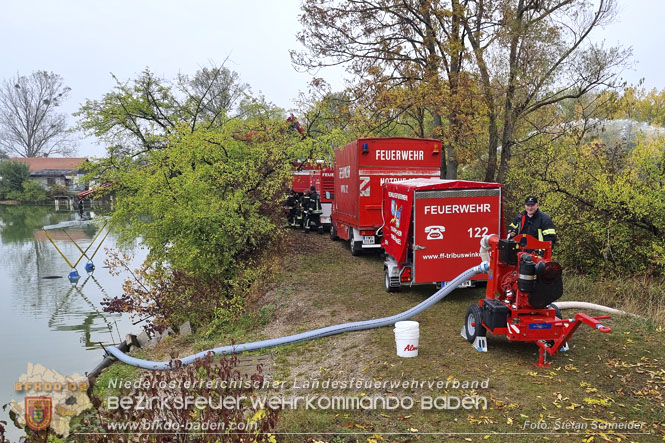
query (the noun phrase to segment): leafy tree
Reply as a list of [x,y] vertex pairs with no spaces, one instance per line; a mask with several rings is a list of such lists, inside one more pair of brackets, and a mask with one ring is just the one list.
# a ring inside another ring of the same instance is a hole
[[67,132],[66,115],[56,111],[69,94],[70,88],[65,86],[62,79],[59,75],[43,71],[37,71],[28,76],[18,75],[3,82],[0,86],[0,149],[15,156],[28,157],[47,156],[56,153],[67,155],[73,153],[73,145]]
[[332,160],[334,147],[342,146],[359,135],[352,123],[353,119],[350,100],[347,94],[343,92],[333,92],[325,81],[321,79],[313,79],[307,96],[302,92],[296,102],[302,116],[301,127],[303,131],[302,139],[299,145],[300,149],[296,156],[300,159],[321,159]]
[[102,100],[88,100],[75,115],[80,117],[78,127],[84,132],[97,137],[109,145],[107,151],[110,156],[119,158],[137,156],[154,149],[162,149],[168,147],[168,137],[182,131],[184,125],[191,133],[200,128],[209,129],[223,125],[230,117],[231,107],[241,106],[240,98],[244,96],[247,86],[239,83],[238,76],[222,66],[203,69],[196,73],[193,78],[182,74],[176,81],[169,81],[158,77],[147,68],[140,77],[130,82],[122,82],[116,78],[116,86],[113,92],[107,93]]
[[[549,131],[562,121],[554,110],[562,101],[580,97],[601,87],[617,85],[614,68],[623,64],[629,53],[618,48],[606,48],[588,43],[588,33],[612,19],[615,0],[599,0],[595,6],[584,0],[362,0],[354,2],[309,0],[304,2],[301,19],[304,29],[299,36],[307,51],[291,53],[296,66],[315,68],[343,64],[356,80],[352,93],[355,114],[365,117],[359,126],[381,131],[392,125],[409,126],[417,136],[437,136],[443,140],[447,155],[442,156],[442,177],[456,178],[458,166],[477,157],[480,143],[488,147],[485,179],[503,181],[515,146],[520,153],[520,144],[536,134]],[[498,165],[497,151],[500,146],[501,158]],[[373,128],[365,123],[379,121]]]
[[636,87],[628,87],[620,94],[615,93],[613,98],[616,100],[616,107],[613,116],[615,118],[637,120],[635,121],[644,122],[661,127],[665,126],[665,90],[659,91],[655,89],[648,91],[642,88]]
[[30,176],[29,167],[25,164],[17,161],[5,160],[0,162],[0,198],[4,198],[8,196],[9,193],[14,192],[18,193],[22,192],[23,188],[22,186],[24,182],[28,180]]
[[[188,89],[188,94],[147,71],[131,84],[120,84],[100,101],[90,101],[80,110],[81,126],[113,144],[108,148],[108,156],[89,165],[90,175],[98,181],[112,182],[115,196],[115,208],[112,218],[120,233],[120,242],[131,242],[139,238],[149,249],[151,292],[142,288],[128,292],[120,304],[112,303],[114,309],[139,311],[137,307],[156,306],[154,313],[179,321],[190,315],[201,321],[236,314],[248,289],[261,274],[256,261],[275,243],[283,215],[281,202],[289,176],[291,160],[296,157],[300,135],[290,130],[282,112],[260,100],[245,99],[238,104],[239,118],[227,119],[200,104],[208,100]],[[214,290],[200,291],[196,304],[205,308],[203,313],[190,303],[195,299],[191,288],[205,286]],[[174,289],[174,282],[189,282]],[[208,294],[207,300],[200,300],[201,294]],[[206,94],[214,89],[200,88]]]

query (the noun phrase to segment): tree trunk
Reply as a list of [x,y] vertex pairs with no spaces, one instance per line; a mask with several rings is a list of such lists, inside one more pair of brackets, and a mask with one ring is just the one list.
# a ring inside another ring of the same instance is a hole
[[502,138],[502,147],[500,164],[497,176],[497,182],[503,183],[508,171],[508,166],[511,156],[511,150],[514,143],[513,139],[514,131],[514,123],[512,113],[508,116],[508,109],[504,121],[504,128]]
[[[446,150],[442,145],[441,154],[440,152],[441,157],[440,176],[441,180],[446,178],[447,163],[446,160]],[[438,128],[442,127],[442,120],[441,116],[437,111],[432,113],[433,118],[434,128]],[[439,137],[440,140],[443,137]]]
[[448,117],[452,134],[450,138],[451,142],[447,147],[447,160],[446,179],[456,179],[457,175],[458,163],[455,148],[458,146],[462,131],[462,124],[459,118],[461,111],[461,106],[459,97],[460,81],[460,74],[462,70],[462,57],[458,48],[463,48],[464,44],[461,37],[462,29],[461,15],[462,11],[458,0],[452,0],[451,3],[452,14],[451,19],[451,35],[450,68],[448,74],[448,79],[451,97],[450,111]]
[[514,133],[516,117],[516,112],[513,101],[515,97],[516,89],[517,75],[519,59],[518,54],[518,47],[522,34],[522,23],[524,11],[524,0],[519,0],[517,7],[517,12],[513,21],[510,25],[512,34],[510,43],[509,64],[509,74],[505,100],[502,140],[502,147],[500,164],[497,179],[498,183],[503,183],[507,174],[509,161],[511,156],[512,145],[514,145]]
[[489,120],[489,130],[488,153],[488,159],[485,177],[485,182],[493,182],[495,178],[497,162],[498,135],[497,118],[494,109],[490,109],[488,114]]

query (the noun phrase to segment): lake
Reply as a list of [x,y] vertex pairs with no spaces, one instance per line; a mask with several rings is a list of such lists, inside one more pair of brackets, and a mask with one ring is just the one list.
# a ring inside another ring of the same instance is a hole
[[[106,248],[114,248],[115,238],[112,233],[106,238],[93,259],[96,269],[90,275],[85,271],[86,257],[80,260],[77,269],[81,277],[77,285],[72,285],[67,278],[71,268],[42,231],[41,227],[79,218],[78,214],[62,207],[24,205],[14,206],[0,205],[0,406],[12,400],[22,401],[23,395],[14,391],[14,384],[27,369],[28,362],[42,365],[66,375],[89,372],[102,360],[104,353],[100,345],[117,344],[127,333],[140,331],[140,326],[133,326],[127,315],[103,313],[100,303],[104,297],[120,296],[125,275],[112,276],[104,265],[107,254]],[[93,241],[102,224],[89,225],[48,231],[57,246],[72,264],[82,255],[74,243],[84,250],[93,243],[86,255],[92,256],[106,233],[106,229]],[[0,410],[0,420],[8,420],[7,437],[15,442],[22,433],[9,420],[7,412]],[[136,267],[145,257],[145,251],[139,249],[131,267]]]

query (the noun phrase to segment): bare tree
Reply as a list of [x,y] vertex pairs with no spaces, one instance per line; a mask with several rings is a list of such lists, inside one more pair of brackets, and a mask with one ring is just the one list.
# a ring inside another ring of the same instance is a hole
[[387,90],[401,92],[407,96],[395,101],[399,94],[394,94],[390,103],[384,106],[390,111],[386,113],[384,120],[394,120],[407,113],[418,118],[424,111],[431,114],[434,128],[429,135],[416,126],[415,134],[437,136],[444,140],[446,155],[442,155],[441,177],[456,178],[458,164],[457,153],[467,132],[468,96],[465,65],[467,49],[464,44],[466,30],[462,22],[463,12],[469,0],[357,0],[352,2],[340,0],[304,0],[302,6],[301,22],[304,28],[297,36],[306,49],[301,52],[291,51],[292,62],[299,67],[315,70],[328,66],[343,65],[356,79],[355,96],[366,95],[369,101],[380,103],[379,95]]
[[7,80],[0,86],[0,149],[11,155],[26,157],[48,156],[55,153],[66,155],[73,153],[74,148],[67,129],[66,114],[58,113],[57,109],[70,92],[70,88],[63,84],[63,80],[59,75],[43,71],[37,71],[28,76],[22,76],[18,74],[14,77]]
[[[485,180],[502,182],[506,177],[513,148],[547,128],[559,123],[546,116],[547,110],[557,106],[566,100],[579,98],[599,88],[613,87],[618,84],[617,72],[629,57],[630,51],[618,47],[608,48],[590,43],[588,35],[595,29],[611,21],[615,13],[616,0],[601,0],[591,3],[584,0],[470,0],[467,11],[467,18],[464,22],[476,62],[489,119],[489,159]],[[501,144],[501,156],[497,170],[497,147]]]
[[179,76],[180,90],[193,101],[192,112],[200,115],[194,118],[207,120],[209,126],[216,125],[223,121],[238,104],[241,99],[247,96],[250,86],[241,82],[238,74],[223,66],[213,66],[209,68],[205,67],[200,70],[191,78],[187,76]]

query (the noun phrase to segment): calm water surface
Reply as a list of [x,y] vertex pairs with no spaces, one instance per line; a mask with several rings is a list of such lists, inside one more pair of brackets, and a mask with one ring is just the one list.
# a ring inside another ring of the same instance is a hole
[[[87,259],[83,258],[77,266],[81,278],[75,287],[66,279],[71,269],[44,234],[41,227],[77,218],[76,212],[57,211],[51,206],[0,206],[0,406],[12,400],[22,401],[22,396],[14,391],[14,384],[22,373],[26,372],[28,362],[43,365],[64,375],[89,372],[104,358],[101,346],[116,343],[129,332],[138,332],[141,326],[133,326],[126,315],[104,313],[100,304],[104,297],[120,296],[125,275],[112,276],[104,266],[107,253],[104,248],[114,246],[113,233],[108,236],[93,259],[96,269],[92,274],[87,274],[84,269]],[[90,226],[65,228],[67,232],[84,251],[90,244],[101,226]],[[49,232],[64,255],[74,264],[81,253],[61,229]],[[7,436],[15,442],[20,434],[14,425],[9,423]],[[139,264],[145,256],[145,251],[138,250],[132,268]],[[87,252],[90,257],[104,235],[104,231]],[[0,409],[0,419],[9,421],[7,412]]]

